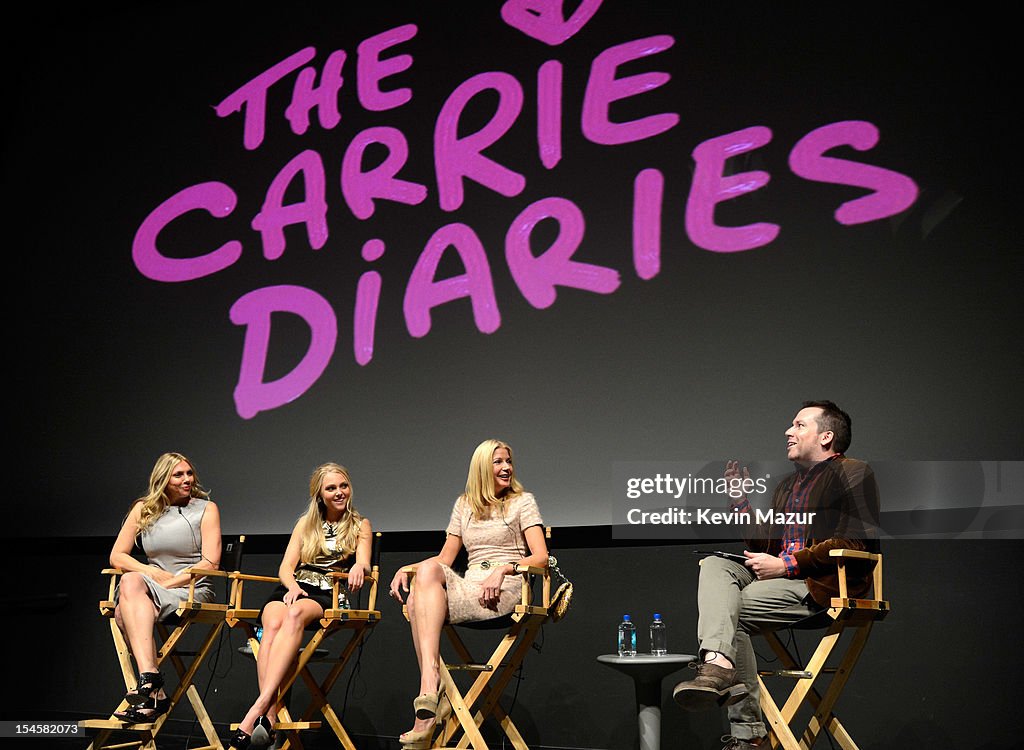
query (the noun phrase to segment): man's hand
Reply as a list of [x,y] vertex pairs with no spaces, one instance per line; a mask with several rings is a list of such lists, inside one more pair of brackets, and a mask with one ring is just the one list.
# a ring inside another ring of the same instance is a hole
[[764,553],[753,553],[745,550],[744,553],[747,559],[745,565],[754,572],[758,579],[761,580],[784,577],[786,573],[786,567],[784,562],[781,558]]
[[727,462],[723,476],[726,481],[727,488],[729,489],[729,496],[733,503],[737,504],[747,496],[744,492],[739,498],[732,495],[734,489],[740,489],[745,485],[749,485],[750,474],[746,466],[741,468],[738,461],[733,460]]

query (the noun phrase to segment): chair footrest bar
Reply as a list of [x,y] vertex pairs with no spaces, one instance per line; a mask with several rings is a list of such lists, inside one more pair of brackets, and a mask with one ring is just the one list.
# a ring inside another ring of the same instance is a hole
[[[274,730],[290,731],[295,730],[320,729],[322,725],[322,721],[291,721],[289,722],[278,722],[274,724]],[[232,731],[237,730],[241,726],[237,723],[233,723],[228,727]]]
[[154,722],[133,724],[115,719],[91,719],[79,721],[78,725],[83,728],[108,729],[117,730],[122,729],[128,731],[148,731],[153,728]]
[[449,671],[465,671],[488,672],[494,671],[494,666],[487,664],[446,664],[445,665]]
[[[759,670],[758,675],[762,677],[783,677],[799,679],[812,679],[814,676],[812,672],[804,670],[781,669],[783,670]],[[826,667],[819,670],[818,674],[835,674],[840,670],[835,667]]]
[[801,670],[782,669],[784,670],[759,670],[758,674],[763,677],[784,677],[798,679],[811,679],[814,675],[809,671]]

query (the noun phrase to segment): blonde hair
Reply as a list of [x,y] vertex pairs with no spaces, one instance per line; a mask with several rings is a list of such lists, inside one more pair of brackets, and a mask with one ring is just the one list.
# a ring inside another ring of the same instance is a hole
[[360,526],[363,518],[354,507],[353,501],[354,495],[348,470],[337,463],[329,462],[316,468],[310,478],[309,492],[310,500],[309,506],[299,523],[302,534],[302,545],[300,559],[301,563],[310,563],[320,556],[326,556],[332,554],[326,545],[326,536],[323,525],[326,520],[325,509],[320,493],[324,477],[329,473],[339,473],[349,482],[350,490],[344,514],[338,526],[337,539],[345,556],[354,553],[358,545]]
[[[475,450],[471,459],[465,491],[462,497],[472,510],[474,519],[483,520],[490,518],[495,506],[501,507],[503,514],[504,510],[501,500],[511,498],[524,492],[524,488],[516,478],[512,450],[508,444],[496,439],[488,439],[479,444]],[[495,494],[492,464],[494,453],[499,449],[508,450],[512,471],[509,489],[502,499]]]
[[180,462],[185,462],[193,472],[193,478],[191,486],[191,497],[207,499],[210,493],[201,486],[195,465],[186,457],[180,453],[168,452],[158,458],[152,470],[149,481],[149,487],[147,493],[133,501],[132,505],[143,503],[137,527],[138,533],[143,533],[167,510],[170,505],[165,493],[173,470]]

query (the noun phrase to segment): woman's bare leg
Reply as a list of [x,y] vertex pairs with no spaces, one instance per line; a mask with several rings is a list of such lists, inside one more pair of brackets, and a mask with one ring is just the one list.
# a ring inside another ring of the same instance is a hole
[[[439,670],[439,655],[441,631],[448,614],[448,604],[444,572],[438,561],[427,561],[418,565],[414,588],[408,599],[408,608],[413,639],[421,675],[419,694],[433,693],[438,690],[440,681]],[[432,719],[417,719],[412,731],[424,731],[434,724]]]
[[[290,606],[273,601],[264,611],[264,632],[257,661],[260,694],[243,719],[238,728],[250,735],[258,717],[269,713],[276,703],[277,691],[295,662],[302,640],[304,630],[307,625],[323,616],[323,609],[318,603],[309,599],[301,598]],[[268,626],[271,630],[268,641]],[[271,607],[276,604],[281,606]]]

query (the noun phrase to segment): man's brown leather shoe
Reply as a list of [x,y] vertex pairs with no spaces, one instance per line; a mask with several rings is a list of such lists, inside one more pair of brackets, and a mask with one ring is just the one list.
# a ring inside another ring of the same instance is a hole
[[746,740],[730,736],[721,737],[722,741],[727,743],[721,750],[755,750],[765,744],[763,738],[756,740]]
[[681,682],[674,688],[673,695],[674,699],[682,708],[692,711],[708,710],[715,707],[732,705],[747,697],[748,692],[744,684],[736,679],[736,668],[726,668],[708,663],[690,664],[690,667],[696,669],[697,675],[693,680]]

